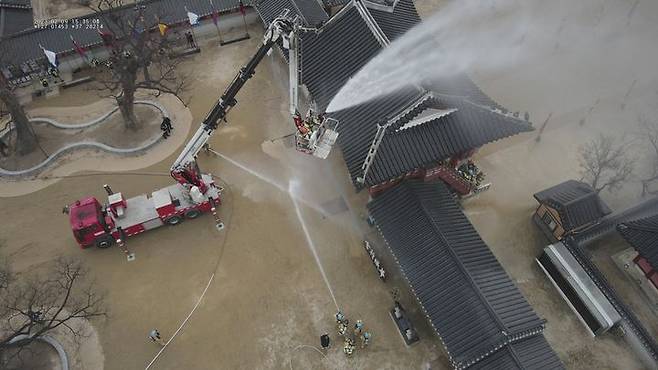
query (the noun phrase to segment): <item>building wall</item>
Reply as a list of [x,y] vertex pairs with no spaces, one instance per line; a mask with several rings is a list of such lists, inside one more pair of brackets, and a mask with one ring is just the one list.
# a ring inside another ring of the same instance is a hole
[[549,232],[548,224],[545,223],[543,219],[546,213],[550,213],[556,223],[556,228],[552,231],[552,235],[555,239],[560,240],[564,237],[565,233],[559,213],[554,209],[544,204],[540,204],[536,211],[536,214],[539,220],[546,226]]
[[[90,67],[84,59],[74,51],[66,54],[58,54],[59,65],[58,70],[62,82],[57,82],[51,79],[49,87],[44,89],[38,78],[34,78],[30,84],[16,89],[16,93],[22,103],[27,103],[40,94],[46,97],[58,95],[62,84],[69,83],[75,79],[74,71],[89,69]],[[219,30],[222,34],[223,42],[243,35],[244,23],[242,16],[239,12],[227,14],[222,14],[218,23]],[[211,17],[200,20],[198,25],[193,28],[193,32],[198,45],[202,47],[215,47],[210,43],[219,42],[219,35]],[[110,51],[103,45],[98,45],[86,50],[88,57],[102,60],[107,59]],[[248,24],[260,23],[260,19],[254,9],[248,8],[245,19]],[[184,39],[184,34],[192,28],[187,23],[170,27],[169,33],[178,32]]]

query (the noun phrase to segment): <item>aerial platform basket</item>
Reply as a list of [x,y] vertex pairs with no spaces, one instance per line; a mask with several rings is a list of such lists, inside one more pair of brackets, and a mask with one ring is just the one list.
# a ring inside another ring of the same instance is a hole
[[336,141],[339,134],[337,128],[339,123],[336,119],[325,117],[320,125],[317,126],[310,135],[302,135],[298,130],[295,136],[296,149],[301,152],[323,159],[327,158],[332,148]]

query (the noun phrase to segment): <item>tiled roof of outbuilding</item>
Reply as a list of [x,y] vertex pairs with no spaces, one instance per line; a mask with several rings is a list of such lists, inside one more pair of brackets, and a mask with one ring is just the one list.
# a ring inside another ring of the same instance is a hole
[[[407,180],[372,200],[368,205],[368,209],[430,322],[442,340],[452,362],[455,367],[467,366],[500,351],[511,344],[542,332],[544,323],[535,313],[463,213],[450,192],[442,182],[420,182]],[[555,357],[546,356],[552,363]]]
[[557,210],[560,214],[562,224],[565,230],[572,230],[600,219],[612,212],[590,185],[574,180],[569,180],[534,194],[535,199],[541,203],[546,203]]
[[624,239],[643,257],[650,263],[654,270],[658,271],[658,214],[648,217],[631,221],[625,222],[616,227]]

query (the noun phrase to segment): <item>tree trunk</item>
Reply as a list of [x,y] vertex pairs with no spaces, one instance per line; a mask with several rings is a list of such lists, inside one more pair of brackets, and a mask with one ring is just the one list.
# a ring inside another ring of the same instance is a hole
[[134,80],[132,81],[124,81],[127,82],[123,84],[123,89],[121,97],[119,98],[117,102],[122,115],[124,121],[125,127],[134,130],[138,130],[140,126],[135,114],[134,109],[135,91]]
[[37,145],[37,141],[35,135],[34,135],[28,118],[23,107],[14,93],[4,86],[0,87],[0,98],[3,102],[10,113],[17,133],[17,150],[20,155],[24,155],[29,153],[36,149]]

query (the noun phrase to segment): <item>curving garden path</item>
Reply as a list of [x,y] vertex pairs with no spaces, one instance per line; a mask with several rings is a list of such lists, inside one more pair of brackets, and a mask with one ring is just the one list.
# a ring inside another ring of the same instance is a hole
[[[118,148],[102,143],[94,141],[81,141],[68,144],[53,153],[40,163],[27,169],[14,171],[0,168],[0,176],[23,177],[37,174],[44,169],[51,163],[63,155],[81,149],[99,149],[114,154],[131,154],[149,149],[163,139],[159,134],[157,137],[141,145],[131,148]],[[91,127],[100,124],[108,118],[119,109],[116,105],[112,110],[93,120],[83,123],[74,125],[64,124],[52,119],[43,117],[36,117],[29,120],[34,123],[45,123],[59,129],[82,129]],[[157,102],[144,100],[137,100],[134,104],[147,105],[155,108],[161,113],[162,117],[169,117],[167,110]]]

